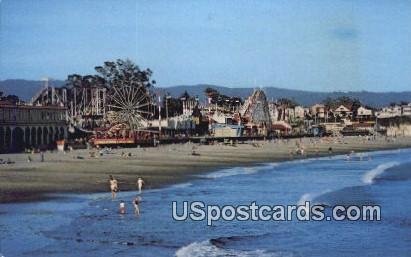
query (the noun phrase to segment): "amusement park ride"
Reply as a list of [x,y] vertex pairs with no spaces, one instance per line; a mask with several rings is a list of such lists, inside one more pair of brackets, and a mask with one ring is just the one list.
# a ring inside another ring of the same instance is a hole
[[149,130],[149,120],[153,118],[155,107],[154,97],[151,93],[148,87],[141,83],[115,85],[110,87],[97,83],[79,83],[72,85],[67,85],[60,88],[56,88],[50,85],[49,79],[44,79],[45,83],[43,88],[32,98],[31,103],[34,105],[58,105],[67,108],[67,118],[70,125],[69,130],[70,134],[79,133],[84,133],[89,134],[90,142],[95,145],[111,145],[146,144],[152,142],[158,132]]
[[[144,145],[155,144],[156,139],[160,139],[161,131],[161,118],[159,114],[157,126],[153,116],[158,106],[158,114],[162,113],[157,103],[155,95],[150,87],[143,83],[137,82],[120,82],[108,84],[96,76],[83,76],[73,75],[65,86],[56,88],[49,84],[49,79],[45,79],[45,86],[32,98],[31,105],[51,105],[65,107],[67,111],[67,121],[71,138],[87,137],[89,143],[97,146],[102,145]],[[210,115],[214,113],[213,118],[217,118],[219,113],[225,117],[232,117],[232,121],[245,129],[239,136],[268,136],[271,130],[272,122],[268,102],[263,90],[257,88],[235,112],[229,107],[216,108],[213,112],[208,111],[205,115]],[[187,117],[193,114],[192,108],[184,108],[187,102],[183,101],[183,111]],[[212,120],[219,125],[227,125],[227,118]]]
[[244,121],[245,130],[252,134],[260,134],[267,135],[269,130],[271,129],[272,120],[271,119],[268,102],[265,94],[263,90],[259,89],[255,89],[250,97],[249,96],[241,107],[239,113]]

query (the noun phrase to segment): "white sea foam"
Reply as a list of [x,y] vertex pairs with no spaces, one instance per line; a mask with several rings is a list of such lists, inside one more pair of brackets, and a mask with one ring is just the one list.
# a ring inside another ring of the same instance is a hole
[[389,162],[387,163],[381,164],[379,165],[375,168],[369,171],[363,176],[362,181],[366,184],[371,184],[375,181],[373,180],[380,175],[388,169],[395,166],[399,165],[399,163],[397,162]]
[[286,255],[278,253],[269,253],[263,250],[243,251],[239,250],[227,249],[220,248],[215,246],[211,244],[209,240],[204,241],[192,243],[177,250],[175,254],[176,257],[223,257],[227,256],[248,257],[273,257],[288,256],[292,255]]
[[185,188],[189,187],[193,185],[192,183],[183,183],[179,184],[176,184],[171,186],[171,188]]
[[277,163],[278,164],[274,166],[292,165],[296,164],[299,165],[297,164],[302,164],[309,163],[314,161],[316,160],[312,158],[309,158],[305,159],[300,159],[284,161]]
[[301,164],[310,163],[314,161],[316,159],[308,158],[306,159],[300,159],[292,161],[291,161],[292,163]]
[[229,176],[242,175],[253,174],[257,172],[262,168],[260,167],[242,167],[244,168],[239,167],[238,168],[226,169],[221,170],[216,172],[214,172],[207,174],[203,175],[199,175],[199,177],[204,178],[209,178],[213,179],[225,177]]
[[411,149],[392,149],[390,150],[383,150],[373,151],[365,152],[369,155],[373,155],[388,154],[398,154],[398,153],[410,151]]

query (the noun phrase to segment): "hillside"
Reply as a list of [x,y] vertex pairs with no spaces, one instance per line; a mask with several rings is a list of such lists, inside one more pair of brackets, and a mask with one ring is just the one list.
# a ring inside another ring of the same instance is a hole
[[[411,91],[401,92],[370,92],[366,91],[350,92],[319,92],[296,90],[282,88],[266,87],[264,89],[269,100],[270,99],[287,98],[292,99],[301,104],[306,106],[321,102],[328,97],[348,96],[353,98],[357,98],[364,104],[376,107],[386,106],[393,102],[400,102],[402,101],[411,102]],[[189,85],[161,88],[161,91],[170,93],[171,95],[176,97],[181,95],[185,90],[191,95],[197,95],[203,98],[205,88],[210,87],[217,89],[220,93],[232,96],[246,97],[250,95],[253,90],[252,88],[231,88],[227,87],[201,84],[203,85]],[[17,80],[8,80],[0,81],[0,90],[7,94],[14,94],[25,100],[29,100],[43,85],[43,81],[38,81],[15,79]],[[59,80],[50,81],[50,85],[59,86],[64,85],[64,81]]]
[[[269,100],[283,98],[288,98],[293,100],[302,105],[307,106],[322,102],[322,101],[328,97],[334,98],[342,96],[348,96],[354,98],[358,98],[363,104],[378,107],[386,106],[393,102],[400,102],[402,101],[411,102],[411,91],[401,92],[370,92],[366,91],[350,92],[320,92],[296,90],[272,87],[265,87],[264,90]],[[185,90],[191,95],[195,95],[202,96],[204,91],[208,86],[216,89],[221,93],[226,95],[243,97],[244,98],[252,94],[253,88],[233,88],[209,85],[190,85],[188,86],[176,86],[163,89],[168,92],[173,96],[180,96]]]
[[[42,81],[27,80],[19,79],[15,79],[11,80],[6,80],[0,81],[0,91],[4,92],[5,94],[12,95],[16,95],[20,97],[20,98],[24,100],[28,100],[39,91],[44,84],[44,82]],[[49,82],[49,84],[57,87],[63,85],[65,81],[58,80],[53,81]]]

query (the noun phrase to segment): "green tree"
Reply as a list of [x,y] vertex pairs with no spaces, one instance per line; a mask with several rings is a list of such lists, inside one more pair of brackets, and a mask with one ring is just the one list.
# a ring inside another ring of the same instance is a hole
[[347,96],[341,96],[337,98],[335,98],[327,97],[324,101],[323,99],[323,103],[327,109],[331,109],[332,110],[340,106],[341,105],[343,105],[350,108],[354,111],[355,111],[362,105],[359,99],[354,99]]
[[167,115],[166,111],[168,111],[168,115],[169,117],[181,115],[183,112],[183,107],[181,98],[175,98],[170,96],[168,92],[167,95],[163,97],[162,102],[163,100],[162,106],[168,108],[162,108],[162,113],[163,117],[166,117]]
[[243,100],[239,97],[231,97],[220,93],[218,90],[209,87],[205,89],[204,93],[205,93],[207,97],[211,98],[211,102],[212,104],[216,104],[220,106],[226,107],[226,108],[234,106],[238,106],[243,103]]
[[127,59],[125,60],[119,59],[114,62],[106,61],[103,66],[98,66],[94,68],[98,73],[98,78],[105,82],[105,86],[109,87],[126,85],[133,86],[138,86],[143,85],[146,89],[157,83],[155,80],[151,80],[152,72],[150,69],[142,70],[135,64],[131,60]]
[[2,95],[5,93],[1,92],[0,93],[0,101],[4,101],[14,105],[20,102],[20,100],[18,96],[14,95]]
[[277,103],[288,108],[292,108],[299,105],[298,104],[296,101],[295,101],[291,99],[285,98],[281,98],[277,100]]
[[204,93],[209,97],[213,97],[220,94],[219,93],[217,90],[210,87],[209,87],[205,89]]

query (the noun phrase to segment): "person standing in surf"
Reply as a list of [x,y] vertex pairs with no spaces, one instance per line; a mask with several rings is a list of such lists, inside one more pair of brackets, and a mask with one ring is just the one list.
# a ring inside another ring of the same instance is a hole
[[115,199],[116,198],[116,194],[118,191],[118,181],[111,175],[109,175],[109,180],[110,188],[112,195],[112,199]]
[[133,203],[135,211],[134,211],[136,215],[136,216],[140,216],[140,210],[139,205],[141,201],[141,197],[140,196],[136,196],[136,197],[133,201]]
[[142,188],[144,184],[144,181],[140,176],[137,181],[137,184],[140,195],[142,192]]

